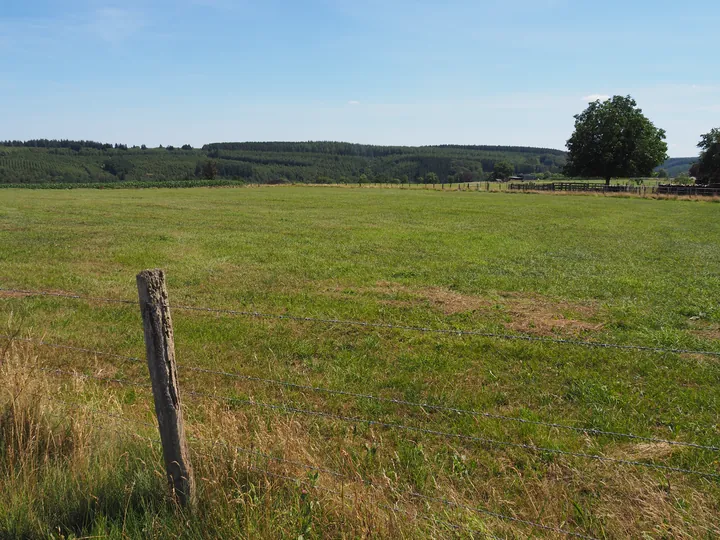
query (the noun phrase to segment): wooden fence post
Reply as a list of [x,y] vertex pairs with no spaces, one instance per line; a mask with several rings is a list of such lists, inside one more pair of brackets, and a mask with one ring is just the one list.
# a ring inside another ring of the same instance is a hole
[[173,495],[182,506],[193,506],[195,501],[195,486],[188,448],[185,437],[176,367],[173,330],[164,273],[162,270],[146,270],[136,275],[146,348],[147,362],[152,383],[155,411],[157,416],[168,480]]

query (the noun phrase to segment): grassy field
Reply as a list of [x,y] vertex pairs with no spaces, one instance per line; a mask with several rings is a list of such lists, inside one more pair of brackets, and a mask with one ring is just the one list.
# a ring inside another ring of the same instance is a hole
[[[183,369],[192,366],[404,400],[419,401],[519,418],[720,447],[720,357],[614,349],[291,320],[263,319],[175,308],[173,314],[185,409],[199,489],[199,504],[195,513],[184,513],[168,501],[160,451],[144,437],[155,437],[151,396],[146,388],[101,382],[82,375],[149,383],[144,364],[3,339],[0,361],[0,538],[266,537],[564,537],[562,533],[473,510],[478,508],[597,538],[710,538],[720,536],[720,486],[718,479],[620,463],[622,459],[720,474],[720,454],[716,451],[308,391]],[[159,267],[167,272],[171,304],[260,311],[268,313],[720,352],[720,205],[712,202],[415,190],[272,187],[251,189],[0,191],[0,286],[136,300],[135,276],[141,269]],[[0,292],[0,309],[9,334],[136,357],[144,353],[138,306]],[[474,440],[315,416],[247,404],[248,400],[479,438]],[[220,441],[284,459],[342,473],[342,478],[285,461],[235,451]],[[529,446],[612,458],[604,461],[534,449]],[[190,391],[214,394],[231,400],[190,395]],[[135,426],[100,413],[120,414]]]

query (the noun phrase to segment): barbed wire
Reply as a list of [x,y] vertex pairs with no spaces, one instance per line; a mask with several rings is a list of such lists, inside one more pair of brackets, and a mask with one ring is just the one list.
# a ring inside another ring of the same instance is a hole
[[[391,329],[448,335],[481,337],[511,341],[520,341],[578,346],[583,347],[652,352],[668,354],[691,354],[720,357],[720,351],[697,350],[682,348],[673,348],[576,340],[519,334],[498,333],[472,330],[434,328],[418,326],[340,319],[265,313],[257,311],[202,307],[179,305],[171,305],[172,309],[191,311],[254,317],[255,318],[298,321],[347,326],[355,326],[373,328]],[[0,292],[14,293],[29,296],[48,296],[64,298],[133,305],[138,305],[135,301],[88,296],[76,294],[6,288],[0,288]]]
[[[156,428],[156,426],[147,422],[130,419],[126,416],[96,409],[87,405],[70,402],[56,396],[50,395],[45,395],[44,398],[57,402],[70,409],[86,411],[94,414],[98,414],[114,420],[118,420],[129,427],[135,427],[140,426],[152,428]],[[147,437],[129,430],[125,431],[117,430],[106,424],[91,424],[95,429],[108,431],[123,435],[128,434],[137,439],[156,445],[162,445],[161,440],[157,437]],[[73,421],[79,421],[75,417]]]
[[39,368],[40,371],[52,375],[59,375],[75,377],[85,380],[93,380],[105,383],[116,384],[123,386],[130,386],[142,388],[148,390],[152,390],[149,385],[125,379],[113,378],[87,374],[78,372],[52,368]]
[[188,391],[189,395],[203,398],[229,402],[235,404],[247,405],[281,411],[287,413],[296,413],[306,415],[333,419],[349,423],[360,423],[368,425],[415,432],[447,438],[454,438],[491,446],[500,446],[520,448],[537,452],[544,452],[556,454],[633,466],[645,467],[670,472],[675,472],[720,479],[720,474],[706,472],[645,462],[629,460],[579,452],[573,452],[523,443],[519,443],[456,433],[447,432],[407,425],[357,417],[350,417],[322,411],[314,411],[283,405],[273,404],[252,400],[247,400],[214,394],[192,391]]
[[[187,435],[190,440],[207,444],[222,446],[232,451],[248,455],[252,455],[273,461],[303,468],[311,471],[324,473],[337,478],[350,479],[347,475],[334,470],[313,465],[298,461],[279,457],[256,450],[250,449],[232,444],[222,439],[211,439],[200,437],[193,435]],[[359,481],[368,485],[374,485],[370,482],[359,478],[354,481]]]
[[[570,452],[544,447],[482,438],[461,434],[455,434],[400,424],[387,423],[376,420],[342,416],[322,411],[311,411],[283,405],[271,404],[250,400],[241,400],[237,398],[193,391],[189,391],[190,395],[228,401],[267,408],[272,408],[309,415],[330,417],[344,421],[378,425],[389,428],[412,430],[440,436],[462,438],[473,438],[488,444],[520,447],[541,451],[599,460],[642,466],[711,477],[720,477],[720,475],[667,466],[584,453]],[[426,407],[511,421],[516,421],[589,433],[618,436],[635,439],[712,451],[718,451],[718,447],[628,434],[583,428],[523,419],[469,410],[427,405]],[[250,381],[256,379],[266,382],[271,382],[313,390],[324,391],[397,403],[425,407],[423,404],[373,396],[298,385],[270,379],[247,377]],[[76,376],[86,379],[92,379],[104,382],[149,388],[145,385],[124,379],[113,379],[57,369],[43,368],[42,371],[64,375]],[[99,351],[72,347],[72,349],[101,354],[106,354]],[[215,371],[202,368],[187,368],[196,371],[216,373]],[[140,359],[107,353],[107,354],[135,361]]]
[[[348,481],[349,483],[358,482],[371,487],[379,487],[374,482],[332,470],[296,461],[279,458],[260,452],[236,446],[223,440],[214,440],[192,436],[189,439],[199,442],[214,444],[218,443],[231,450],[256,455],[283,463],[300,466],[309,470],[328,474],[336,478]],[[583,538],[592,538],[558,528],[551,527],[540,523],[522,519],[491,511],[483,508],[464,506],[445,499],[425,496],[409,491],[400,491],[399,494],[443,503],[449,506],[455,506],[468,509],[500,519],[519,523],[572,536]],[[457,528],[467,528],[463,525],[445,522],[445,524]],[[384,506],[395,511],[392,507]],[[337,491],[332,492],[339,495]]]
[[[521,418],[468,409],[382,397],[372,395],[298,384],[280,380],[245,375],[237,373],[180,364],[178,368],[192,371],[269,384],[333,395],[337,395],[426,409],[476,416],[493,419],[567,430],[581,433],[625,438],[712,451],[720,451],[720,447],[713,446],[612,431],[602,430],[595,428],[585,428],[563,424]],[[136,362],[144,362],[140,358],[121,355],[113,353],[84,348],[58,344],[30,338],[20,338],[0,334],[0,338],[32,343],[40,345],[117,358],[127,361]]]
[[[188,434],[187,437],[191,441],[214,445],[219,444],[233,451],[246,454],[261,457],[273,461],[279,462],[304,468],[311,471],[320,472],[339,478],[350,479],[347,475],[330,469],[315,466],[301,462],[278,457],[263,452],[234,445],[222,439],[209,439]],[[83,410],[112,419],[118,420],[132,426],[140,425],[148,428],[157,429],[157,425],[152,423],[131,419],[126,416],[105,411],[83,404],[69,402],[55,396],[47,396],[52,400],[61,403],[65,406],[79,410]],[[99,380],[116,383],[125,383],[129,382],[119,379],[109,379],[99,378]],[[59,371],[59,374],[72,374],[69,372]],[[87,378],[98,379],[97,377],[83,376]],[[53,370],[52,373],[58,373],[58,370]]]
[[337,325],[402,330],[449,335],[482,337],[499,339],[511,341],[521,341],[571,345],[584,347],[642,351],[662,353],[707,355],[720,357],[720,351],[707,351],[687,349],[607,343],[535,336],[520,334],[510,334],[496,333],[472,330],[452,329],[442,329],[407,325],[327,318],[308,317],[278,314],[270,314],[254,311],[244,311],[175,305],[174,309],[247,316],[258,318],[320,323]]
[[[522,519],[478,507],[473,507],[436,497],[427,496],[411,491],[402,491],[398,494],[441,503],[469,510],[502,520],[519,523],[544,530],[556,532],[575,537],[597,540],[592,537],[576,533],[529,520]],[[234,445],[222,439],[218,440],[188,436],[192,442],[209,443],[213,445],[219,443],[229,449],[255,455],[288,464],[300,466],[312,471],[325,473],[337,478],[353,483],[358,481],[369,486],[378,487],[375,483],[335,471],[292,460],[280,458]],[[125,415],[108,412],[83,404],[69,402],[55,396],[47,396],[52,400],[62,404],[71,409],[86,411],[119,421],[130,427],[141,426],[156,429],[156,425],[151,423],[129,418]],[[389,510],[395,513],[402,513],[415,519],[419,518],[428,520],[448,526],[454,529],[465,529],[476,533],[481,532],[490,538],[498,538],[487,531],[480,531],[463,524],[458,524],[443,520],[434,516],[418,513],[414,514],[406,510],[376,502],[376,506]],[[342,493],[334,489],[321,486],[304,478],[285,475],[262,468],[255,465],[247,465],[248,470],[300,484],[344,498]],[[92,424],[96,428],[122,434],[129,434],[134,437],[158,445],[162,444],[159,438],[146,437],[130,431],[121,432],[106,425]],[[208,457],[215,457],[211,455],[203,454]]]
[[[357,417],[350,417],[322,411],[314,411],[283,405],[273,404],[252,400],[244,400],[232,397],[187,390],[187,395],[220,401],[225,401],[237,404],[246,405],[281,411],[287,413],[296,413],[311,416],[328,418],[350,423],[360,423],[368,425],[414,432],[448,438],[454,438],[491,446],[498,446],[520,448],[537,452],[545,452],[555,454],[614,463],[631,466],[643,467],[670,472],[689,474],[703,477],[720,479],[720,474],[663,465],[653,463],[616,458],[594,454],[568,451],[552,448],[457,433],[447,432],[407,425]],[[56,369],[43,368],[43,371],[56,374],[74,376],[108,383],[134,386],[149,389],[146,385],[123,379],[107,378]]]
[[720,451],[720,447],[664,439],[619,432],[602,430],[595,428],[586,428],[509,416],[490,413],[469,409],[465,409],[434,404],[415,402],[398,399],[381,397],[372,395],[298,384],[285,381],[245,375],[232,372],[196,367],[188,367],[183,368],[196,372],[218,375],[233,378],[281,386],[302,390],[349,397],[412,407],[476,416],[493,419],[574,431],[582,433],[626,438],[643,441],[688,447],[713,451]]
[[[501,540],[496,536],[486,531],[479,531],[466,525],[457,524],[429,515],[418,512],[414,513],[396,506],[392,506],[382,503],[374,502],[375,506],[388,510],[395,514],[401,513],[410,517],[415,520],[422,519],[446,526],[456,530],[464,529],[476,534],[480,532],[487,538],[494,540]],[[248,469],[258,473],[306,486],[311,489],[328,493],[338,496],[344,501],[343,493],[337,490],[320,486],[306,479],[284,475],[261,468],[255,466],[249,465]],[[575,536],[573,533],[568,533],[560,529],[554,529],[551,527],[540,526],[540,527]],[[503,514],[497,514],[493,516],[503,520]],[[598,540],[591,537],[580,537],[592,540]],[[526,524],[530,525],[534,522],[527,521]]]

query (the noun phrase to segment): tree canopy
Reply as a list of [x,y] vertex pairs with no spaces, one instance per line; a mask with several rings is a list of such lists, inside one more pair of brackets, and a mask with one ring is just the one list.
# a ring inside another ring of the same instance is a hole
[[690,174],[696,178],[696,184],[711,185],[720,184],[720,128],[714,128],[709,133],[702,135],[701,140],[698,145],[701,150],[698,162],[691,167]]
[[[183,145],[169,152],[168,147],[153,148],[83,141],[34,140],[30,141],[6,141],[7,145],[0,144],[0,184],[30,183],[137,182],[154,182],[204,179],[203,167],[208,160],[216,162],[218,179],[249,180],[259,183],[275,183],[282,180],[297,183],[356,183],[363,174],[365,182],[388,182],[419,183],[434,180],[436,174],[437,183],[482,181],[494,177],[492,173],[499,162],[507,162],[514,168],[505,174],[552,176],[562,171],[566,156],[565,152],[539,148],[472,146],[385,147],[326,142],[281,143],[231,143],[206,146],[204,150]],[[670,159],[665,166],[671,177],[688,170],[697,157]],[[242,148],[237,150],[224,147]]]
[[504,180],[508,178],[514,174],[515,170],[514,166],[510,163],[506,161],[499,161],[495,163],[493,170],[493,178],[496,180]]
[[605,178],[607,185],[613,177],[633,177],[650,176],[655,168],[667,159],[667,145],[665,141],[665,131],[656,127],[642,112],[632,97],[615,96],[609,100],[590,103],[586,110],[575,116],[575,131],[567,142],[568,156],[565,172],[567,176],[590,178]]

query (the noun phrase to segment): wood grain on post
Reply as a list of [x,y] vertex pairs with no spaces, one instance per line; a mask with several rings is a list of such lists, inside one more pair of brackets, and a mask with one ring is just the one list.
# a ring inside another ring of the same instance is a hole
[[176,367],[173,330],[164,273],[162,270],[146,270],[137,275],[137,282],[146,348],[147,362],[150,374],[156,414],[158,421],[167,475],[173,495],[182,506],[193,506],[195,501],[195,485],[184,430]]

